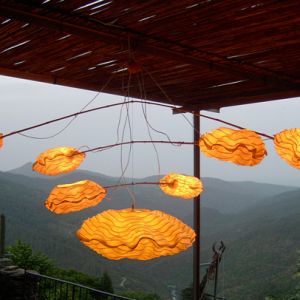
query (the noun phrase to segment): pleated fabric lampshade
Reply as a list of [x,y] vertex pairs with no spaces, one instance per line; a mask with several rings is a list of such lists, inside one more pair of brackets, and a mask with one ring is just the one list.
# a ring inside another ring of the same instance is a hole
[[282,159],[290,165],[295,168],[300,169],[300,128],[294,128],[292,129],[287,129],[277,134],[275,134],[274,139],[275,150]]
[[84,180],[69,184],[57,185],[51,192],[45,203],[46,208],[53,212],[57,214],[66,214],[72,212],[79,211],[86,208],[94,206],[98,204],[105,198],[106,194],[106,190],[95,182],[88,180]]
[[260,136],[255,132],[250,130],[244,129],[237,130],[229,128],[221,127],[209,133],[203,134],[200,138],[199,143],[200,149],[206,156],[215,158],[221,160],[231,162],[239,165],[248,166],[253,166],[259,164],[264,158],[267,154],[266,150],[265,145]]
[[202,183],[199,178],[193,176],[189,176],[181,174],[175,173],[169,173],[160,180],[160,187],[163,192],[168,195],[185,199],[190,199],[196,197],[203,191],[203,187]]
[[172,216],[157,210],[137,209],[130,208],[119,210],[108,210],[84,221],[81,228],[77,232],[77,237],[82,243],[103,256],[109,259],[118,260],[125,258],[137,260],[148,260],[162,256],[173,255],[185,250],[191,246],[195,238],[195,234],[194,230],[176,218]]
[[78,168],[84,159],[85,158],[85,154],[76,149],[72,147],[57,147],[59,148],[54,148],[47,150],[39,155],[36,160],[36,161],[33,165],[33,170],[39,173],[46,175],[53,176],[61,174],[70,172]]

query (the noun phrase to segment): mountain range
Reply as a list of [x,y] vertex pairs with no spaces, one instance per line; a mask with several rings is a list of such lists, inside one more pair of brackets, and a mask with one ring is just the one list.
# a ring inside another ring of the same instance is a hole
[[[224,295],[229,299],[264,299],[264,295],[290,288],[295,283],[291,278],[294,271],[297,257],[297,251],[300,247],[300,188],[251,182],[229,182],[212,178],[203,178],[204,191],[201,197],[201,261],[205,262],[211,259],[211,245],[216,241],[223,240],[226,246],[219,284],[220,296]],[[6,172],[0,172],[0,213],[6,214],[7,224],[7,244],[13,243],[17,238],[32,244],[34,249],[44,252],[62,267],[75,269],[98,276],[106,269],[112,277],[116,290],[129,289],[142,289],[156,292],[168,299],[170,286],[176,286],[178,296],[181,290],[192,282],[192,249],[174,256],[145,261],[132,261],[128,260],[110,261],[98,255],[81,244],[76,238],[74,234],[85,219],[109,208],[119,209],[129,207],[133,201],[126,188],[114,190],[98,206],[68,215],[55,215],[44,208],[44,201],[54,185],[88,179],[93,180],[104,186],[115,184],[120,179],[88,171],[78,170],[72,173],[55,177],[47,177],[31,172],[31,164],[26,164],[20,168]],[[161,210],[177,217],[192,226],[193,202],[165,196],[157,186],[136,186],[131,189],[138,207]],[[134,181],[157,181],[157,176],[149,178],[138,179]],[[120,286],[122,280],[124,285]]]

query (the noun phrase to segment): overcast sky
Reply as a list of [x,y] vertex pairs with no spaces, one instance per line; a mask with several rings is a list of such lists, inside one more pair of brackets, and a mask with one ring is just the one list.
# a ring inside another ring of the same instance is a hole
[[[78,111],[97,94],[93,92],[0,76],[0,132],[6,133]],[[38,154],[49,148],[60,146],[72,146],[78,148],[83,146],[94,147],[115,143],[117,139],[117,131],[120,112],[120,107],[98,111],[80,116],[64,131],[54,138],[42,140],[26,138],[19,135],[11,136],[4,140],[5,145],[0,151],[0,171],[6,171],[19,167],[28,162],[33,162]],[[202,113],[228,121],[250,129],[263,132],[271,135],[287,128],[299,127],[300,97],[288,100],[272,101],[272,102],[223,108],[219,114],[202,111]],[[243,180],[300,186],[300,171],[289,166],[279,158],[273,149],[273,141],[266,141],[268,155],[260,165],[253,167],[243,167],[201,156],[201,175],[207,177],[215,177],[227,180],[239,181]],[[148,122],[155,128],[168,134],[172,140],[187,141],[192,141],[193,133],[191,126],[182,115],[173,115],[170,109],[148,106],[147,111]],[[172,172],[192,174],[193,170],[193,151],[192,146],[175,147],[170,145],[157,145],[159,156],[161,174]],[[149,144],[136,145],[133,148],[133,155],[126,173],[127,177],[145,177],[158,173],[158,164],[153,146]],[[80,168],[114,176],[121,175],[120,154],[120,146],[106,151],[88,154]],[[140,105],[134,104],[129,110],[134,140],[149,140],[146,123]],[[66,125],[68,119],[45,127],[27,132],[27,134],[39,137],[44,137],[54,134]],[[105,94],[100,94],[89,108],[124,101],[122,97]],[[201,118],[201,133],[210,131],[223,125],[219,123]],[[162,140],[166,137],[152,131],[153,139]],[[130,139],[127,131],[125,141]],[[191,116],[186,114],[187,118],[191,120]],[[121,130],[124,119],[123,113]]]

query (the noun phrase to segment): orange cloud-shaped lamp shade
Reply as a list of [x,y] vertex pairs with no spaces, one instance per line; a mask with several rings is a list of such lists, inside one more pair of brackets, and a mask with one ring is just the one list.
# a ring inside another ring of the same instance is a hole
[[40,154],[33,165],[32,169],[35,171],[45,175],[53,176],[58,175],[63,173],[67,173],[72,171],[79,167],[79,166],[85,158],[85,154],[74,148],[70,147],[59,147],[57,148],[53,148],[46,151]]
[[180,197],[186,199],[190,199],[196,197],[203,191],[203,187],[202,183],[199,178],[192,176],[182,175],[184,174],[169,173],[160,180],[160,187],[163,192],[168,195],[176,197]]
[[0,133],[0,148],[4,147],[3,146],[3,135],[4,134]]
[[296,128],[292,129],[288,129],[283,131],[279,133],[274,136],[274,143],[276,151],[280,157],[290,165],[293,167],[300,169],[300,128]]
[[95,182],[88,180],[76,182],[75,183],[59,185],[54,188],[51,192],[45,203],[46,208],[53,212],[57,214],[64,214],[72,212],[79,211],[86,208],[94,206],[98,204],[103,200],[106,195],[106,190]]
[[206,156],[215,158],[220,160],[227,161],[240,165],[247,166],[253,166],[259,164],[264,158],[267,154],[266,150],[265,145],[260,136],[256,133],[252,131],[246,129],[236,130],[222,127],[211,132],[205,134],[200,137],[199,143],[200,149]]
[[118,260],[125,258],[137,260],[148,260],[162,256],[173,255],[185,250],[191,246],[195,238],[195,233],[192,228],[186,225],[176,218],[157,210],[152,211],[145,209],[130,209],[119,210],[108,210],[86,220],[77,232],[77,237],[82,243],[103,256],[109,259]]

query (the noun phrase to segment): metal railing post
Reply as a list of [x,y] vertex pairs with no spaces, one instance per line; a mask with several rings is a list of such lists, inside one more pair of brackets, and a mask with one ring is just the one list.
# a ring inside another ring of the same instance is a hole
[[0,257],[4,257],[5,247],[5,217],[2,213],[0,216]]

